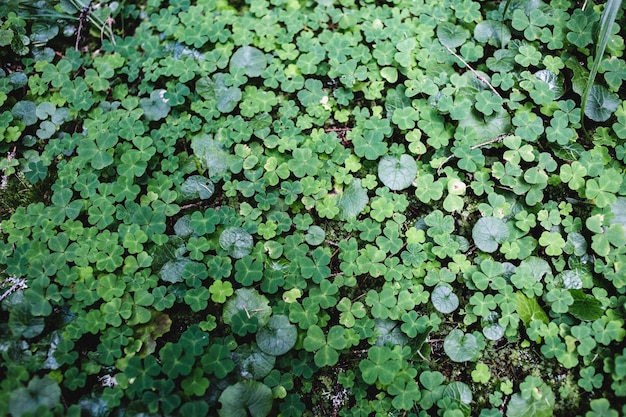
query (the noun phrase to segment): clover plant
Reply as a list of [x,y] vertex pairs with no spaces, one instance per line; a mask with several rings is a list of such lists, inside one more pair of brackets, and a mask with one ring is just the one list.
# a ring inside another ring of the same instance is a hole
[[624,309],[626,247],[626,123],[623,9],[617,0],[595,5],[566,1],[291,1],[176,1],[102,2],[41,0],[36,2],[11,1],[0,6],[0,312],[6,325],[0,326],[0,416],[124,415],[221,416],[402,415],[487,416],[618,415],[626,392]]

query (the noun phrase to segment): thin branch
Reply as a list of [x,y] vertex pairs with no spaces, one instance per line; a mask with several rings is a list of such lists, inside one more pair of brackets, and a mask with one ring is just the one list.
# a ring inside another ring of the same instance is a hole
[[468,69],[472,71],[475,76],[481,81],[490,87],[490,88],[500,99],[504,99],[503,98],[493,86],[485,77],[480,74],[468,63],[460,56],[448,47],[444,45],[444,46],[447,50],[464,64]]

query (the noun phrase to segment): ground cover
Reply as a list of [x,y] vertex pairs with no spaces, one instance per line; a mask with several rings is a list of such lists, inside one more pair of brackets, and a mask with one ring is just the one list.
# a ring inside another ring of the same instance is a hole
[[0,6],[0,164],[1,264],[0,321],[0,416],[370,416],[616,416],[626,413],[626,351],[624,323],[626,299],[626,114],[622,2],[593,5],[563,0],[506,2],[306,0],[90,2],[75,0],[27,2],[12,0]]

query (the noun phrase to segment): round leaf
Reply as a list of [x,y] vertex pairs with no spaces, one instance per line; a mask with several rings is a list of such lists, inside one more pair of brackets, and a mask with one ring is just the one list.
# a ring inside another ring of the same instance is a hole
[[222,232],[219,239],[220,246],[229,253],[228,254],[234,258],[239,259],[251,253],[254,244],[252,236],[246,231],[240,227],[229,227]]
[[32,315],[30,305],[26,303],[21,303],[11,309],[9,317],[9,327],[14,336],[20,336],[26,338],[31,338],[40,334],[44,329],[45,325],[43,317],[36,317]]
[[276,357],[268,354],[260,350],[258,346],[254,345],[251,347],[247,345],[240,345],[233,354],[233,361],[237,364],[238,370],[242,377],[249,379],[253,379],[258,380],[268,375],[272,370],[276,362]]
[[262,383],[254,380],[245,380],[237,383],[225,389],[219,397],[219,401],[222,407],[218,410],[218,414],[222,417],[265,417],[271,412],[273,399],[271,389]]
[[164,281],[172,283],[176,283],[184,281],[182,274],[184,267],[191,261],[188,259],[180,259],[173,261],[169,261],[164,264],[160,271],[160,278]]
[[267,65],[267,59],[264,53],[255,47],[247,46],[242,46],[236,51],[232,55],[230,63],[230,71],[234,72],[237,70],[242,70],[248,77],[259,77]]
[[444,391],[444,397],[449,397],[454,399],[462,403],[466,404],[470,404],[473,398],[472,391],[468,385],[460,381],[454,381],[447,385]]
[[36,106],[34,102],[24,100],[16,103],[11,111],[14,117],[21,120],[26,126],[34,125],[38,120],[36,113]]
[[264,296],[260,294],[253,288],[241,288],[236,291],[234,296],[228,299],[224,307],[223,318],[225,324],[232,325],[234,316],[241,312],[247,317],[251,319],[256,318],[259,325],[264,327],[268,322],[271,314],[271,310],[268,299]]
[[40,407],[51,409],[57,406],[60,402],[61,394],[61,390],[57,382],[47,375],[42,378],[36,377],[30,380],[27,387],[21,387],[10,392],[9,409],[10,413],[14,416],[21,416],[27,413],[31,415],[39,415],[44,413]]
[[395,191],[402,190],[410,186],[415,179],[417,174],[417,165],[414,159],[405,153],[398,158],[386,155],[381,158],[378,167],[378,175],[383,184],[387,186],[390,189]]
[[506,45],[511,38],[511,34],[509,28],[500,21],[488,20],[484,20],[477,24],[474,30],[474,37],[477,41],[482,43],[486,42],[493,46],[498,47]]
[[500,339],[504,336],[505,328],[498,323],[499,316],[497,312],[493,311],[487,316],[480,321],[483,327],[483,334],[487,339],[495,341]]
[[312,246],[318,246],[324,241],[325,237],[325,230],[320,227],[312,224],[309,228],[305,236],[305,239],[308,244]]
[[449,286],[440,285],[433,290],[431,294],[431,300],[435,308],[441,313],[448,314],[454,311],[458,308],[459,304],[459,299]]
[[472,230],[472,236],[476,245],[481,251],[489,253],[495,252],[498,248],[499,244],[505,241],[509,238],[509,230],[505,223],[501,219],[494,217],[483,217],[477,221]]
[[193,175],[188,177],[181,186],[181,190],[183,199],[195,199],[199,198],[204,200],[210,198],[213,194],[215,188],[213,182],[209,179],[203,176],[199,175]]
[[588,117],[594,121],[599,122],[603,122],[609,119],[614,112],[616,111],[620,103],[619,98],[605,87],[600,85],[593,85],[590,90],[584,113]]
[[440,42],[445,46],[449,48],[455,48],[461,46],[467,40],[469,36],[469,32],[465,29],[458,25],[456,25],[450,22],[440,22],[437,27],[437,36]]
[[475,336],[471,334],[466,334],[459,329],[453,329],[444,340],[444,350],[451,360],[457,362],[465,362],[474,359],[479,352],[478,342]]
[[168,100],[164,98],[166,90],[162,89],[152,91],[149,98],[142,98],[139,103],[139,107],[144,111],[145,118],[151,121],[156,121],[165,118],[169,113],[171,107],[168,103]]
[[297,330],[295,325],[291,324],[287,316],[281,315],[277,315],[271,317],[267,325],[259,330],[256,335],[256,340],[259,347],[262,351],[270,355],[277,356],[281,355],[289,351],[295,345],[297,338]]

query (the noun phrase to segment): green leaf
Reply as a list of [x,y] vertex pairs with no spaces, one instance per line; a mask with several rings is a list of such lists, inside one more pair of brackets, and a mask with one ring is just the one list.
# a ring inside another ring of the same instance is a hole
[[276,315],[271,317],[267,325],[259,329],[256,335],[256,340],[259,347],[262,351],[270,355],[277,356],[284,354],[294,347],[297,339],[297,327],[290,323],[288,317],[283,315]]
[[199,198],[203,200],[208,199],[213,195],[215,188],[213,182],[209,179],[205,177],[198,175],[192,175],[185,180],[181,186],[181,192],[183,199],[195,199]]
[[479,42],[484,43],[486,42],[495,47],[503,47],[511,40],[511,33],[509,28],[501,22],[492,20],[484,20],[475,25],[474,32],[474,38]]
[[167,90],[161,89],[151,91],[150,98],[144,98],[140,99],[139,106],[144,112],[144,116],[151,121],[157,121],[163,119],[169,114],[171,107],[168,103],[168,100],[164,96]]
[[254,244],[252,235],[251,235],[241,227],[229,227],[222,232],[219,239],[219,243],[222,249],[226,250],[229,255],[236,259],[240,259],[250,254]]
[[[582,109],[583,113],[595,121],[605,121],[610,115],[603,120],[602,119],[610,110],[611,115],[615,109],[611,112],[612,103],[606,108],[602,111],[598,108],[588,112],[587,106],[596,106],[603,104],[604,100],[591,99],[592,91],[596,86],[594,82],[606,48],[612,35],[613,24],[622,5],[622,0],[607,0],[605,8],[602,14],[599,29],[594,56],[593,65],[591,68],[589,76],[586,81],[585,88],[581,95]],[[602,95],[609,93],[605,88],[603,93],[595,92]],[[575,19],[572,19],[573,24],[579,21]],[[598,120],[595,117],[602,120]]]
[[192,138],[191,147],[194,152],[194,154],[204,165],[209,171],[210,178],[214,179],[223,177],[229,170],[229,164],[231,157],[229,153],[225,151],[222,145],[211,136],[206,134],[205,134]]
[[538,378],[530,376],[527,376],[525,380],[521,385],[522,391],[511,396],[506,411],[506,417],[549,417],[553,415],[553,409],[555,402],[555,397],[550,387]]
[[10,392],[9,401],[9,410],[13,416],[32,415],[37,415],[44,414],[43,410],[47,409],[50,410],[56,407],[60,404],[61,396],[61,390],[57,382],[47,375],[41,378],[37,376],[33,377],[29,382],[27,387],[20,387]]
[[592,120],[598,122],[603,122],[609,119],[619,106],[620,100],[618,96],[611,92],[605,87],[601,85],[593,85],[589,90],[589,92],[584,110],[586,116]]
[[453,362],[465,362],[473,360],[476,358],[480,350],[477,339],[474,335],[465,333],[459,329],[453,329],[446,337],[444,341],[444,351]]
[[459,305],[459,300],[450,287],[443,285],[439,285],[432,290],[431,296],[431,300],[434,306],[438,311],[442,313],[447,314],[451,313],[457,309]]
[[339,356],[338,350],[342,350],[346,347],[347,341],[345,338],[345,328],[341,326],[332,326],[328,332],[328,335],[325,335],[322,329],[317,325],[313,325],[307,329],[307,335],[303,341],[303,347],[310,352],[315,352],[314,360],[318,367],[330,366],[334,365],[338,362]]
[[530,298],[526,297],[523,293],[517,291],[516,296],[517,301],[516,306],[516,310],[520,318],[527,328],[533,320],[537,320],[546,324],[549,323],[549,319],[546,313],[541,307],[535,298]]
[[396,377],[401,368],[401,362],[397,360],[394,360],[392,351],[389,347],[381,346],[373,346],[368,349],[368,359],[362,360],[359,363],[359,369],[361,370],[363,379],[367,384],[373,384],[377,381],[386,385],[391,383]]
[[267,59],[264,53],[255,47],[249,46],[242,46],[233,53],[230,60],[230,64],[229,68],[231,73],[235,73],[237,71],[241,71],[249,77],[257,77],[261,75],[265,69],[267,64]]
[[258,291],[252,288],[242,288],[235,291],[234,297],[230,297],[224,306],[222,317],[225,323],[231,325],[234,317],[239,313],[241,317],[245,317],[249,320],[256,319],[260,326],[265,326],[268,322],[271,315],[271,310],[268,299],[264,296],[258,293]]
[[489,253],[495,252],[498,248],[498,246],[509,238],[509,230],[505,223],[501,219],[494,217],[483,217],[477,221],[472,230],[472,237],[476,245],[481,251]]
[[443,45],[451,49],[461,46],[469,37],[469,32],[461,26],[454,24],[450,22],[444,21],[437,25],[437,37],[441,43]]
[[183,271],[186,265],[191,262],[193,262],[186,258],[173,261],[169,261],[164,264],[160,271],[159,275],[162,280],[168,282],[173,283],[184,282]]
[[344,190],[340,197],[338,204],[340,208],[340,216],[342,220],[348,220],[357,217],[366,206],[369,200],[366,190],[362,187],[360,179],[354,179],[350,185]]
[[592,321],[600,318],[603,314],[604,310],[602,302],[593,296],[585,293],[581,290],[570,290],[570,293],[573,298],[573,302],[569,307],[568,312],[580,320]]
[[45,327],[44,317],[35,317],[31,312],[31,306],[26,303],[21,303],[11,308],[8,321],[10,331],[16,337],[32,338],[42,333]]
[[[233,359],[237,365],[239,374],[248,379],[255,379],[257,380],[266,377],[272,370],[276,363],[276,357],[265,353],[255,345],[250,346],[245,344],[239,346],[233,353]],[[239,332],[239,336],[245,336],[245,332]]]
[[305,236],[305,239],[308,244],[312,246],[317,246],[324,242],[326,235],[324,229],[315,225],[309,227]]
[[398,157],[394,157],[387,155],[382,157],[378,165],[378,175],[382,183],[392,190],[397,191],[407,188],[412,184],[416,177],[417,173],[417,165],[414,159],[410,156],[406,154],[403,154]]
[[272,408],[273,402],[272,392],[270,388],[260,382],[252,380],[238,382],[226,388],[220,395],[219,400],[221,407],[218,411],[218,414],[223,417],[263,417],[268,416]]

